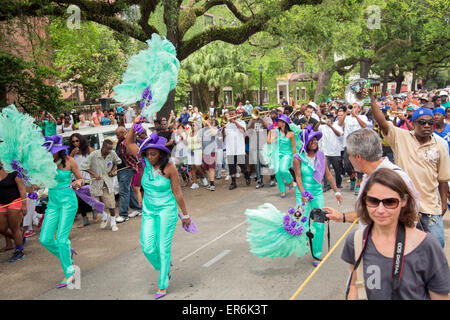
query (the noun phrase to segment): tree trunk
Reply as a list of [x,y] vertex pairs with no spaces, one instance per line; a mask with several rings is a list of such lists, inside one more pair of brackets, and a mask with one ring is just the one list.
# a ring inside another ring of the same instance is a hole
[[411,89],[412,92],[416,91],[416,75],[414,71],[413,72],[413,76],[412,80]]
[[362,58],[360,62],[360,78],[367,79],[368,79],[369,75],[370,66],[371,64],[371,60],[367,58]]
[[324,70],[326,71],[319,72],[319,76],[318,78],[317,85],[314,97],[314,100],[315,102],[318,98],[320,94],[321,94],[328,84],[331,77],[331,72],[328,70]]
[[[219,99],[220,95],[221,87],[215,87],[214,90],[214,106],[219,107]],[[209,105],[208,106],[209,108]]]
[[382,96],[386,96],[388,88],[389,76],[390,70],[385,70],[383,79],[382,90]]
[[401,89],[402,83],[404,79],[404,77],[403,72],[402,74],[401,72],[399,76],[395,78],[396,84],[396,92],[397,94],[401,92]]

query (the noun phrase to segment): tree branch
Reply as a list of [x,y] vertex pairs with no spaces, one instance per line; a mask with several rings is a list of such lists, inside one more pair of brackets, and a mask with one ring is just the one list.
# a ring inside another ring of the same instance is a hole
[[206,3],[199,7],[194,8],[194,11],[197,17],[201,16],[207,12],[207,11],[213,7],[221,5],[226,5],[230,11],[234,14],[234,16],[242,22],[244,23],[248,21],[250,18],[246,16],[238,10],[238,8],[231,2],[233,1],[223,0],[210,0],[212,1],[207,1]]
[[[243,25],[236,27],[224,27],[210,28],[201,33],[194,36],[190,40],[181,41],[177,51],[179,60],[181,61],[188,57],[192,53],[211,42],[219,40],[232,44],[241,44],[247,40],[252,35],[262,30],[263,26],[273,17],[273,12],[270,7],[265,9],[248,19]],[[295,5],[320,4],[323,0],[281,0],[279,5],[280,11],[286,11]],[[215,2],[214,0],[208,2]]]

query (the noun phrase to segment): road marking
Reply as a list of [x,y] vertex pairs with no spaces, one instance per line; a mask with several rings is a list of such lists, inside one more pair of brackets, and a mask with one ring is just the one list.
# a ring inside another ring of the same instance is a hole
[[243,222],[234,227],[216,238],[212,240],[206,244],[197,249],[188,255],[180,259],[180,263],[181,262],[185,260],[191,256],[197,253],[197,252],[211,244],[239,227],[244,224],[245,224],[246,221],[243,221]]
[[224,251],[214,258],[210,260],[210,261],[203,265],[203,267],[209,267],[224,257],[232,251],[230,250],[224,250]]

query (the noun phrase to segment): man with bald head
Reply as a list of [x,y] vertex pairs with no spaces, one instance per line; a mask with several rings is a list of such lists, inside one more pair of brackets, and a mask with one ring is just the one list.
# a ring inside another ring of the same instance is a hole
[[[137,159],[127,152],[125,138],[127,133],[127,129],[121,126],[116,129],[115,133],[118,140],[117,142],[116,151],[117,155],[121,158],[122,162],[118,167],[117,178],[118,178],[120,203],[119,216],[116,220],[117,223],[121,223],[128,220],[131,217],[135,217],[141,214],[142,210],[139,206],[139,204],[133,191],[131,186],[132,180],[137,171]],[[131,214],[127,214],[130,206],[134,210]],[[128,166],[130,168],[124,168]]]

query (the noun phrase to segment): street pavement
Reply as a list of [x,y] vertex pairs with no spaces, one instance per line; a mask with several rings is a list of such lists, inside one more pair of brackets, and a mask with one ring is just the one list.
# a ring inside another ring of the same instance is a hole
[[[285,300],[290,298],[314,269],[310,253],[300,258],[294,256],[283,258],[260,258],[252,255],[246,237],[247,225],[244,212],[248,208],[255,208],[266,202],[272,203],[280,210],[286,212],[289,207],[295,205],[295,191],[290,191],[285,199],[280,199],[277,187],[265,187],[256,191],[254,183],[248,188],[241,177],[237,190],[229,191],[227,181],[220,180],[216,182],[216,192],[210,192],[203,187],[198,190],[182,189],[188,209],[198,227],[199,234],[186,233],[178,222],[172,245],[172,278],[165,300]],[[119,232],[99,230],[97,224],[81,229],[74,227],[71,233],[72,246],[79,252],[73,263],[81,270],[79,280],[73,289],[54,289],[63,276],[58,261],[39,244],[37,237],[30,239],[25,260],[12,264],[7,262],[10,253],[0,255],[0,299],[68,300],[72,299],[87,300],[97,299],[104,300],[153,300],[157,289],[158,275],[142,253],[139,238],[141,217],[119,224]],[[297,297],[298,300],[327,300],[344,299],[345,286],[349,273],[347,264],[340,259],[343,246],[343,241]],[[351,225],[330,222],[331,248]],[[343,211],[353,210],[356,198],[346,185],[342,191],[344,198]],[[333,190],[325,193],[325,205],[338,208]],[[449,244],[450,214],[445,216],[446,239]],[[322,258],[327,254],[327,242],[325,238]],[[448,259],[450,254],[448,245],[445,251]]]
[[[185,232],[180,225],[176,228],[172,248],[173,276],[168,290],[169,294],[164,299],[224,300],[233,299],[242,300],[255,299],[289,299],[291,296],[314,269],[310,254],[300,258],[294,256],[283,258],[259,258],[250,254],[246,236],[247,226],[244,213],[247,208],[255,208],[268,201],[284,212],[291,206],[295,205],[295,193],[293,189],[285,199],[280,199],[277,188],[265,188],[258,190],[246,186],[247,191],[231,201],[193,218],[200,232],[196,235]],[[136,247],[110,261],[87,272],[81,271],[80,289],[50,290],[34,298],[38,299],[152,299],[157,289],[158,273],[154,270],[141,251],[140,245],[136,242]],[[326,262],[298,298],[315,300],[328,299],[342,299],[348,274],[348,266],[340,259],[341,247]],[[350,224],[331,223],[331,240],[332,246]],[[353,206],[356,197],[349,192],[344,192],[344,210],[350,210]],[[325,193],[325,204],[333,206],[337,205],[333,191]],[[327,253],[326,241],[324,241],[324,255]],[[215,196],[220,197],[216,190]]]

